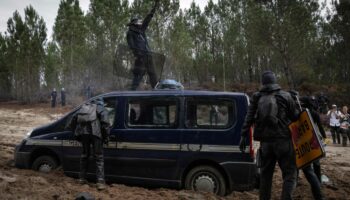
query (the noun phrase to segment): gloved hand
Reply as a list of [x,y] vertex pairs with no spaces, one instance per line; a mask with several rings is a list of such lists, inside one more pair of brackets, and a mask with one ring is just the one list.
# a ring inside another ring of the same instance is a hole
[[244,153],[246,148],[246,137],[245,136],[241,136],[240,142],[239,143],[239,147],[241,152]]

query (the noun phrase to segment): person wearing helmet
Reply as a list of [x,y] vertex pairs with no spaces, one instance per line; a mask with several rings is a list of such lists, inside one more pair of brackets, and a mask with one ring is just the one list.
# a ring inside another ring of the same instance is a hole
[[155,89],[159,90],[164,89],[168,89],[183,90],[184,88],[182,84],[174,80],[168,79],[164,80],[163,80],[158,83],[155,87]]
[[155,12],[159,5],[159,0],[156,0],[154,6],[151,11],[146,17],[143,21],[138,17],[132,17],[130,23],[128,24],[129,28],[127,35],[127,42],[129,47],[132,51],[135,57],[135,61],[133,71],[133,75],[134,75],[132,83],[131,90],[136,90],[146,72],[148,74],[152,88],[156,87],[157,81],[157,76],[153,64],[153,60],[151,55],[151,51],[149,46],[145,32],[147,29],[150,22],[153,17]]
[[108,118],[108,112],[104,106],[103,98],[99,97],[89,102],[84,103],[68,122],[64,129],[74,131],[74,135],[77,141],[81,143],[82,147],[82,151],[80,159],[80,163],[79,184],[85,184],[87,183],[86,179],[88,174],[90,156],[94,158],[96,169],[97,189],[101,190],[105,189],[104,161],[103,148],[103,143],[108,143],[109,132],[110,128],[110,124]]

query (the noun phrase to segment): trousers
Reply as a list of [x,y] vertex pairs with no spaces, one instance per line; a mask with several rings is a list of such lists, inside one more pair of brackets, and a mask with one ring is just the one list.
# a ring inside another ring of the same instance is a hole
[[295,155],[291,139],[280,139],[272,141],[266,142],[261,142],[261,166],[260,183],[259,198],[262,200],[267,200],[271,199],[272,181],[274,170],[277,161],[282,172],[283,184],[281,199],[286,200],[292,199],[292,194],[295,188],[296,184],[296,180],[297,170],[295,162]]
[[340,140],[341,140],[340,137],[340,133],[339,128],[340,130],[339,126],[331,126],[330,129],[333,141],[333,144],[336,144],[336,141],[339,145],[341,143]]
[[92,155],[95,161],[96,165],[96,176],[97,182],[102,183],[106,182],[105,181],[104,174],[104,166],[103,147],[103,143],[101,139],[95,136],[86,134],[81,136],[82,150],[82,152],[80,162],[80,172],[79,177],[82,179],[86,179],[87,172],[89,168],[89,157]]
[[325,199],[324,198],[321,191],[321,185],[319,180],[316,174],[315,173],[313,167],[312,169],[311,165],[310,165],[304,168],[303,167],[303,172],[306,178],[309,183],[310,184],[314,199],[319,200]]
[[347,141],[349,138],[349,144],[350,142],[350,130],[348,129],[346,129],[340,128],[340,132],[342,136],[342,146],[345,146],[343,147],[347,146]]
[[157,75],[154,68],[153,59],[151,55],[147,54],[144,54],[146,55],[136,57],[133,72],[133,79],[132,83],[131,90],[136,90],[140,83],[144,75],[147,73],[149,77],[152,88],[154,88],[158,82]]

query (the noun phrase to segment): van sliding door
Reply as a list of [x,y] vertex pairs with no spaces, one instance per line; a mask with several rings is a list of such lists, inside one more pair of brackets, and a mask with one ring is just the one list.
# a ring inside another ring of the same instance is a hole
[[125,129],[118,130],[117,135],[117,147],[120,163],[117,167],[116,172],[119,178],[124,178],[130,180],[134,180],[137,184],[141,180],[146,180],[149,182],[169,181],[170,183],[176,179],[177,161],[180,148],[180,135],[178,129],[180,102],[180,98],[174,97],[158,96],[160,97],[131,97],[126,100],[125,123]]

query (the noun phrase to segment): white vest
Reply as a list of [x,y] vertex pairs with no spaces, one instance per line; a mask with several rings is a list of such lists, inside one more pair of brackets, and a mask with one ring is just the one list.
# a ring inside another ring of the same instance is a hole
[[333,112],[331,113],[331,111],[328,111],[327,115],[329,115],[330,113],[330,123],[329,125],[334,127],[335,126],[340,126],[340,120],[339,120],[341,113],[338,111]]

